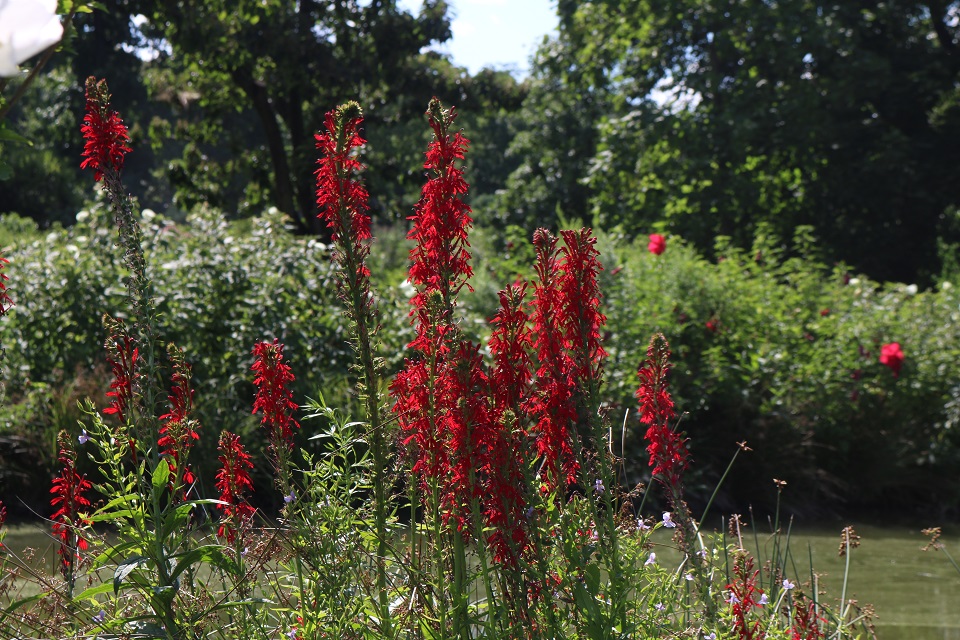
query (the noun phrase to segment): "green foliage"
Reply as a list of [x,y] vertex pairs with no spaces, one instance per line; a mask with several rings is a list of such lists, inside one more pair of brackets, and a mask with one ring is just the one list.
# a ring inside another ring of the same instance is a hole
[[527,221],[549,221],[554,203],[569,214],[570,194],[579,194],[572,212],[592,215],[597,227],[621,226],[630,234],[650,233],[658,223],[709,254],[715,235],[728,235],[737,247],[747,248],[762,224],[787,243],[797,225],[814,225],[830,260],[843,260],[877,279],[909,280],[937,275],[936,244],[938,236],[955,244],[958,226],[944,214],[957,203],[960,110],[957,100],[958,2],[916,3],[824,3],[801,0],[774,2],[724,0],[708,5],[693,0],[559,3],[560,35],[540,52],[522,131],[513,146],[525,159],[511,180],[506,197],[508,211]]

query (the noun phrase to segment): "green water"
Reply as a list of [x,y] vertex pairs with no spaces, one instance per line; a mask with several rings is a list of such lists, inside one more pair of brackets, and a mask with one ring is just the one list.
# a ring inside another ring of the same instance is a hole
[[[851,552],[846,598],[854,598],[862,605],[871,604],[876,610],[876,633],[879,640],[960,640],[960,575],[942,552],[920,550],[926,541],[918,526],[914,529],[894,527],[856,526],[857,532],[862,538],[860,547]],[[839,602],[846,562],[838,556],[841,525],[834,528],[794,529],[789,540],[794,574],[788,577],[802,583],[810,581],[810,558],[817,574],[820,588],[826,592],[821,598],[828,603]],[[46,559],[37,563],[52,569],[55,555],[51,539],[36,527],[17,527],[9,531],[5,544],[15,552],[31,546],[37,550],[37,557]],[[772,538],[759,534],[759,552],[752,532],[748,530],[743,543],[761,559],[771,555]],[[941,540],[956,561],[960,562],[960,536],[950,531]]]

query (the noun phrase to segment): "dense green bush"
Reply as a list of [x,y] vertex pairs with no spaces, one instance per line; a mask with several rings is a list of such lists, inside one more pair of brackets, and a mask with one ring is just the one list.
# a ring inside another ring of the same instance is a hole
[[[708,262],[679,238],[669,237],[664,255],[651,255],[644,241],[627,242],[615,232],[599,233],[605,271],[601,274],[607,323],[607,402],[617,424],[627,411],[624,448],[630,482],[647,480],[646,457],[635,411],[636,371],[652,333],[663,331],[674,349],[673,391],[695,456],[692,499],[706,501],[740,440],[753,448],[749,462],[735,466],[718,499],[723,510],[775,500],[774,476],[789,483],[783,497],[793,510],[823,514],[864,509],[938,510],[941,518],[958,515],[960,481],[952,471],[960,460],[960,373],[954,365],[960,352],[960,294],[949,282],[932,292],[901,284],[881,285],[818,261],[810,231],[800,228],[794,247],[771,246],[761,234],[750,252],[718,242],[719,262]],[[249,223],[229,225],[210,211],[178,225],[159,216],[144,219],[148,258],[156,285],[162,339],[182,346],[193,368],[199,419],[211,429],[253,432],[250,350],[257,341],[276,337],[283,343],[298,380],[295,392],[300,403],[322,391],[331,402],[348,407],[351,354],[326,248],[315,240],[291,235],[279,216],[267,215]],[[109,382],[100,316],[122,308],[123,276],[112,223],[95,207],[74,227],[30,234],[17,219],[6,220],[0,231],[23,239],[8,247],[10,287],[17,306],[2,320],[8,399],[0,417],[3,437],[19,434],[45,449],[40,467],[52,463],[56,430],[75,425],[77,397],[102,394]],[[496,290],[530,269],[530,231],[514,227],[505,231],[479,230],[473,236],[474,292],[463,297],[468,335],[482,335],[497,303]],[[384,316],[384,355],[390,373],[398,369],[403,346],[412,338],[404,280],[407,249],[401,229],[378,230],[372,269]],[[882,344],[900,342],[906,358],[899,377],[877,361]],[[46,481],[51,472],[32,470]]]

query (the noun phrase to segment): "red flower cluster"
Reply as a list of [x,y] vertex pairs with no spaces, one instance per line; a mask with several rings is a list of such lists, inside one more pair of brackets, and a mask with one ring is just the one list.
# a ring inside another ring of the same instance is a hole
[[110,405],[103,410],[103,414],[116,415],[121,423],[125,425],[130,416],[131,402],[133,398],[133,383],[137,376],[136,367],[139,354],[133,338],[126,333],[124,325],[121,321],[105,316],[104,323],[109,334],[104,345],[107,354],[106,358],[112,369],[113,379],[110,385],[110,390],[106,394],[108,398],[112,398]]
[[355,150],[366,143],[359,133],[359,129],[363,122],[362,113],[357,103],[351,102],[325,114],[326,131],[315,135],[317,149],[321,152],[316,175],[317,204],[320,211],[319,217],[325,220],[331,230],[334,243],[342,246],[335,257],[345,271],[345,278],[369,279],[370,272],[364,261],[370,249],[365,242],[371,239],[370,218],[366,213],[368,208],[368,193],[360,181],[353,177],[365,168],[357,159]]
[[81,129],[82,134],[86,141],[82,155],[84,159],[81,165],[81,169],[92,168],[95,172],[95,181],[100,181],[106,173],[118,173],[122,167],[125,154],[131,150],[126,144],[129,140],[128,132],[118,113],[110,109],[110,94],[105,80],[97,81],[93,76],[86,79],[86,112]]
[[[412,301],[415,313],[419,314],[421,327],[432,325],[438,319],[428,317],[428,299],[434,291],[439,292],[441,299],[439,312],[445,316],[441,321],[445,324],[451,323],[450,315],[457,295],[472,275],[467,234],[472,224],[471,209],[460,197],[467,193],[468,186],[463,177],[463,171],[456,161],[463,160],[469,141],[459,132],[449,134],[457,115],[454,109],[444,110],[438,99],[432,98],[427,113],[434,137],[428,148],[424,166],[432,175],[421,191],[421,197],[411,218],[413,225],[407,237],[416,244],[411,251],[412,262],[409,272],[409,281],[419,289]],[[424,336],[422,331],[411,347],[420,349],[422,345],[418,341]]]
[[644,438],[649,442],[647,450],[650,455],[649,464],[653,469],[652,474],[673,489],[679,488],[683,472],[687,466],[689,456],[685,440],[671,428],[670,422],[675,416],[674,405],[667,388],[667,375],[670,367],[669,362],[670,352],[668,343],[662,334],[657,334],[652,338],[648,348],[646,362],[638,371],[640,383],[636,396],[640,404],[640,422],[649,426]]
[[485,494],[484,515],[490,529],[488,540],[497,561],[512,566],[517,566],[520,555],[528,545],[524,514],[526,508],[524,462],[527,458],[522,431],[518,427],[518,418],[523,415],[522,406],[528,396],[532,374],[530,351],[532,341],[524,308],[526,285],[519,284],[507,288],[499,293],[501,307],[491,322],[493,329],[488,344],[493,360],[490,382],[493,428],[490,433],[488,474],[489,486]]
[[811,601],[798,601],[793,608],[793,624],[791,630],[791,640],[822,640],[825,636],[826,619],[817,615],[817,606],[815,602]]
[[899,343],[895,343],[884,344],[881,348],[881,353],[879,357],[879,362],[892,370],[895,378],[899,377],[899,375],[904,359],[904,354]]
[[650,234],[649,238],[648,249],[649,252],[659,256],[666,250],[666,241],[664,236],[660,234]]
[[251,368],[256,374],[253,382],[257,389],[252,413],[263,412],[261,423],[267,430],[271,445],[278,452],[282,448],[288,451],[293,449],[294,428],[299,428],[299,424],[291,415],[299,407],[293,400],[292,392],[287,385],[296,380],[291,369],[283,360],[283,345],[275,339],[273,343],[261,342],[256,345],[253,350],[255,361]]
[[435,97],[430,103],[427,115],[435,136],[427,149],[425,166],[431,173],[412,217],[413,225],[408,237],[416,243],[410,254],[409,280],[418,289],[411,301],[417,336],[409,345],[421,357],[407,360],[390,387],[401,432],[401,442],[407,455],[413,458],[412,470],[426,490],[428,478],[445,478],[451,469],[447,449],[450,425],[441,419],[455,411],[461,399],[456,390],[458,384],[450,355],[456,348],[452,312],[458,294],[472,274],[469,264],[467,233],[472,221],[469,207],[460,198],[468,188],[457,162],[463,159],[468,142],[459,132],[451,136],[449,132],[456,117],[455,110],[444,110]]
[[238,436],[225,430],[220,437],[218,446],[221,468],[216,475],[216,488],[220,493],[219,500],[226,504],[218,504],[217,508],[224,514],[218,529],[218,536],[227,540],[228,544],[233,544],[237,537],[238,532],[245,530],[256,511],[245,499],[245,493],[254,489],[248,472],[253,468],[250,456],[245,450]]
[[585,411],[599,389],[604,356],[601,329],[607,319],[598,311],[601,298],[597,277],[601,267],[593,236],[588,229],[562,232],[564,246],[557,250],[557,239],[542,228],[533,233],[537,275],[531,313],[533,344],[537,362],[534,392],[527,407],[536,421],[533,431],[538,455],[543,459],[544,481],[554,487],[575,483],[579,467],[573,451],[573,440],[584,435],[590,418]]
[[14,303],[7,293],[6,282],[10,279],[3,272],[4,267],[10,262],[0,254],[0,316],[4,315]]
[[72,579],[73,570],[76,562],[79,558],[79,551],[87,549],[89,543],[78,533],[81,527],[91,524],[90,520],[81,515],[81,510],[91,504],[85,494],[92,488],[91,482],[76,472],[76,454],[72,447],[69,436],[63,430],[58,435],[59,461],[62,466],[60,475],[53,480],[51,506],[57,508],[52,517],[52,534],[59,542],[58,554],[61,561],[61,570],[65,578]]
[[190,385],[191,377],[190,367],[184,360],[183,351],[172,345],[168,349],[173,371],[171,378],[171,391],[168,397],[169,412],[159,417],[161,424],[158,446],[162,455],[166,456],[171,473],[175,473],[181,464],[186,465],[182,471],[182,481],[188,487],[195,482],[195,477],[186,461],[194,444],[200,438],[196,430],[200,424],[189,416],[192,410],[193,390]]
[[565,306],[560,285],[562,274],[558,262],[557,239],[544,229],[538,229],[533,236],[536,259],[535,268],[538,279],[535,284],[531,315],[533,344],[537,359],[533,394],[528,403],[529,411],[536,421],[532,429],[535,440],[537,455],[542,459],[541,478],[549,487],[560,487],[575,483],[579,467],[572,446],[575,434],[577,415],[575,393],[574,364],[567,350],[566,331],[563,321]]
[[[6,520],[7,514],[7,510],[5,506],[1,500],[0,502],[0,531],[1,533]],[[2,541],[3,535],[0,535],[0,549],[2,549],[3,545]]]
[[727,585],[729,595],[727,601],[730,605],[734,620],[734,628],[740,640],[761,640],[766,636],[760,625],[760,620],[748,621],[749,613],[755,608],[763,606],[758,598],[763,598],[763,591],[756,586],[759,570],[753,570],[754,562],[752,557],[741,555],[735,559],[733,569],[735,579],[733,583]]

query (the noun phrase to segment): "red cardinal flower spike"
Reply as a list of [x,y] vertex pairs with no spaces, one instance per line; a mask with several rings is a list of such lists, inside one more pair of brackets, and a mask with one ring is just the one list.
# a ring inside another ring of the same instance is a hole
[[246,529],[255,512],[254,508],[246,502],[245,493],[253,491],[253,486],[248,472],[253,468],[250,456],[244,448],[238,436],[225,430],[220,436],[219,445],[221,469],[216,473],[216,489],[221,493],[219,498],[223,503],[216,506],[224,514],[218,529],[218,536],[227,539],[228,544],[233,544],[239,533]]
[[74,570],[80,551],[87,549],[88,543],[78,532],[84,525],[89,525],[90,521],[81,515],[81,510],[91,504],[86,494],[92,487],[91,482],[77,473],[76,462],[76,455],[68,435],[64,430],[58,435],[60,474],[53,482],[51,505],[57,509],[51,517],[53,535],[59,542],[58,554],[61,561],[61,570],[65,578],[72,581]]
[[640,403],[640,419],[642,424],[649,425],[645,437],[649,444],[647,450],[650,455],[649,465],[653,468],[651,473],[669,487],[678,488],[689,457],[685,440],[671,428],[670,422],[675,416],[674,404],[667,388],[667,374],[669,370],[669,345],[662,334],[657,334],[652,339],[648,348],[646,363],[637,371],[641,383],[635,395]]
[[110,94],[105,80],[98,81],[92,76],[86,80],[86,111],[81,129],[82,134],[86,141],[82,155],[84,159],[81,164],[82,169],[92,168],[95,172],[95,181],[101,181],[106,173],[118,173],[122,167],[125,154],[132,150],[126,144],[129,140],[128,132],[118,113],[110,109]]

